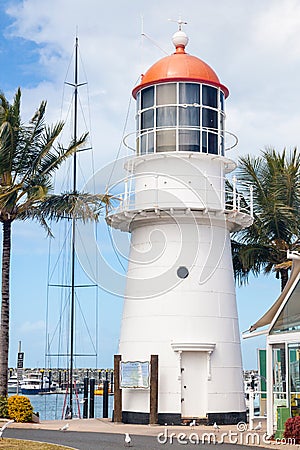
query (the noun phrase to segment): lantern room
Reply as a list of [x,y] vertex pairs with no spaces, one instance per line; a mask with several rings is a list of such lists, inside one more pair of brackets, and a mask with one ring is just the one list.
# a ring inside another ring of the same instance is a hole
[[228,96],[228,89],[221,84],[218,77],[211,67],[200,59],[186,53],[185,49],[188,39],[184,31],[180,30],[174,34],[172,39],[176,49],[175,53],[162,59],[153,65],[142,77],[141,83],[133,89],[133,95],[137,101],[137,146],[137,155],[165,152],[183,151],[203,153],[224,156],[225,148],[225,141],[224,137],[225,129],[224,99]]

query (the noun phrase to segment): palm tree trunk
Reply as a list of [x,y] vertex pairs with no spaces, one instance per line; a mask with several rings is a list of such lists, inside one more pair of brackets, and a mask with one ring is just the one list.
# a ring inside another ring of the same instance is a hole
[[10,282],[10,269],[11,247],[11,221],[3,221],[3,238],[2,261],[2,297],[1,312],[0,335],[0,349],[1,347],[0,356],[0,396],[7,396],[8,386],[8,363],[9,341],[9,312]]
[[281,288],[281,292],[282,292],[284,288],[287,283],[289,277],[288,274],[288,269],[280,269]]

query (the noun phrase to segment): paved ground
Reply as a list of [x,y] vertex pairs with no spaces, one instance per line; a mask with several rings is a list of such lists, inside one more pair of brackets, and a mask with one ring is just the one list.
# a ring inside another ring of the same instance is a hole
[[[124,442],[124,437],[121,433],[114,434],[91,432],[80,432],[68,431],[64,433],[59,431],[47,430],[13,429],[9,429],[5,435],[7,437],[22,439],[28,439],[36,441],[49,442],[69,446],[81,450],[118,450],[126,448]],[[179,448],[191,448],[195,449],[195,444],[181,444],[175,439],[165,444],[158,442],[156,436],[131,435],[132,442],[130,448],[133,450],[157,450]],[[233,450],[237,446],[228,444],[218,444],[213,446],[224,450]],[[207,450],[211,449],[211,445],[207,444],[201,444],[201,449]],[[239,450],[249,450],[249,447],[243,446],[239,446]]]
[[[81,450],[119,450],[124,448],[124,433],[129,433],[132,439],[131,447],[136,450],[150,450],[178,448],[194,448],[201,443],[201,448],[208,450],[214,443],[218,448],[221,444],[227,450],[236,448],[237,443],[240,450],[259,445],[263,447],[279,450],[299,450],[299,446],[292,446],[282,442],[275,443],[264,439],[265,430],[264,425],[260,431],[238,430],[236,426],[220,426],[220,430],[216,430],[211,426],[168,426],[128,425],[111,422],[111,419],[74,419],[69,421],[46,421],[36,424],[13,424],[5,430],[4,437],[11,437],[21,439],[26,439],[61,444]],[[70,424],[67,431],[59,431],[66,423]]]

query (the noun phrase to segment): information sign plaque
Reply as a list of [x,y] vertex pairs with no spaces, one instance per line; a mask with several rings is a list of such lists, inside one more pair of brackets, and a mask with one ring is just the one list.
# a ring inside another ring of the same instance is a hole
[[120,388],[134,388],[147,389],[150,387],[149,374],[149,362],[147,361],[143,362],[139,361],[121,361],[120,379],[121,377],[120,384]]

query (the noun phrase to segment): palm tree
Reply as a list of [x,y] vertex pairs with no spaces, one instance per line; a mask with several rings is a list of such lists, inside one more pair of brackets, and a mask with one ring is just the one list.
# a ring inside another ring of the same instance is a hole
[[18,89],[11,105],[7,100],[4,94],[0,93],[0,220],[3,229],[2,256],[2,293],[0,335],[0,396],[7,396],[9,333],[10,270],[12,223],[16,220],[35,220],[40,224],[51,234],[47,220],[58,220],[66,217],[84,220],[97,220],[102,207],[109,202],[108,196],[87,194],[75,192],[67,192],[61,195],[54,195],[53,190],[53,176],[64,161],[68,158],[85,142],[86,134],[80,137],[76,142],[72,141],[67,149],[55,143],[63,128],[63,122],[59,122],[53,126],[47,126],[44,121],[46,102],[42,102],[28,125],[22,125],[20,110],[21,90]]
[[232,249],[233,263],[236,280],[241,284],[247,282],[250,272],[256,276],[262,271],[266,274],[275,271],[276,277],[281,279],[281,291],[287,283],[291,266],[291,261],[287,260],[287,250],[294,251],[300,249],[300,156],[296,148],[288,153],[285,148],[281,154],[272,148],[266,148],[259,157],[244,156],[240,158],[238,170],[239,176],[244,182],[249,183],[253,186],[254,216],[253,225],[234,234],[232,240]]

